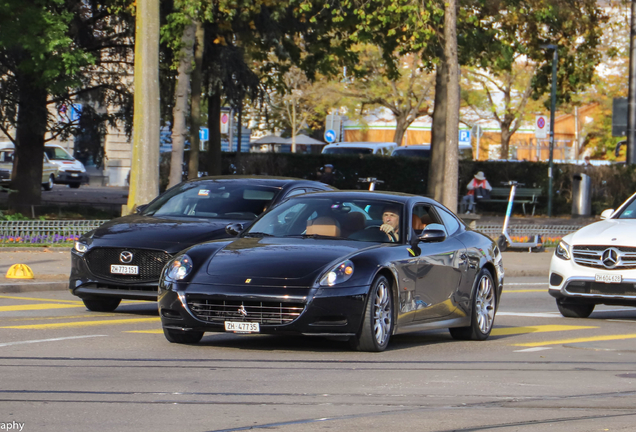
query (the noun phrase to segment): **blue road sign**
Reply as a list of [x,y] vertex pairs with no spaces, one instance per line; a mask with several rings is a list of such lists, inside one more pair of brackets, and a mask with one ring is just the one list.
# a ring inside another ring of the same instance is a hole
[[335,131],[330,129],[325,132],[324,135],[325,140],[329,143],[333,143],[335,141],[336,137],[336,133]]
[[470,144],[471,142],[471,131],[469,130],[460,130],[459,133],[459,143],[466,143]]
[[200,127],[199,132],[199,137],[200,141],[208,141],[209,139],[209,129],[204,127]]
[[76,103],[71,105],[69,112],[69,120],[72,122],[79,120],[82,110],[82,104],[76,104]]

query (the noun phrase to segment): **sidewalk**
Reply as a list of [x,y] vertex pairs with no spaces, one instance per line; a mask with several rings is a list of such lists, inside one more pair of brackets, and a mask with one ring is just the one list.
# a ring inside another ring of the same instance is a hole
[[[27,250],[18,248],[14,249],[5,248],[0,250],[0,293],[17,293],[37,291],[64,290],[68,289],[68,278],[70,273],[71,255],[69,248],[49,248],[42,250]],[[544,252],[536,253],[530,253],[526,251],[514,252],[503,252],[504,264],[506,277],[529,276],[544,276],[547,282],[550,261],[553,253],[553,249],[549,249]],[[34,272],[35,279],[6,279],[6,273],[10,266],[18,263],[28,265]]]

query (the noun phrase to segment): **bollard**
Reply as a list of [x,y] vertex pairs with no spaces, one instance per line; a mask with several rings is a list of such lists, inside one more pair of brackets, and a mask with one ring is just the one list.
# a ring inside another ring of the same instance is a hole
[[6,278],[19,279],[33,279],[34,277],[33,272],[29,266],[25,264],[13,264],[9,269],[6,274]]

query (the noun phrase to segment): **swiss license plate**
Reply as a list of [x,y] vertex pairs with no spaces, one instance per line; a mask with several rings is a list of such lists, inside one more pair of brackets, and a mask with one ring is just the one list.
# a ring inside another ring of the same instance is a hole
[[260,327],[259,323],[249,322],[235,322],[225,321],[225,330],[227,331],[239,333],[256,333],[260,332]]
[[596,274],[595,276],[595,280],[596,282],[609,283],[621,283],[622,281],[622,277],[619,273],[618,275],[613,274]]
[[76,174],[74,173],[70,175],[73,177],[78,177],[79,175],[80,174]]
[[138,266],[124,265],[111,265],[111,274],[121,274],[138,275],[139,270]]

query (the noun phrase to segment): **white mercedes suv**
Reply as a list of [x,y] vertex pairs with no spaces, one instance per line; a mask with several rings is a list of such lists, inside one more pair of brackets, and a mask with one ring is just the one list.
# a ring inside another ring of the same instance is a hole
[[602,212],[600,220],[564,237],[557,247],[551,262],[549,276],[549,293],[555,298],[559,310],[564,317],[587,318],[592,312],[596,304],[636,306],[636,193],[616,210],[609,209]]

